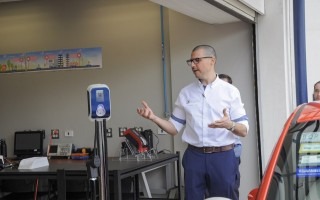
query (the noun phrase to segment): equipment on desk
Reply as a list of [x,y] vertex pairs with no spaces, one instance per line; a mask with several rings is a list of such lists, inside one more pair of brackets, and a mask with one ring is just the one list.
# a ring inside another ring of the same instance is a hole
[[83,148],[79,148],[71,154],[71,159],[76,160],[85,160],[89,159],[89,158],[92,153],[92,152],[91,148],[85,147],[81,147]]
[[0,169],[3,169],[4,167],[4,160],[2,155],[0,155]]
[[19,169],[33,169],[42,167],[49,166],[48,158],[46,157],[32,157],[30,158],[22,159],[19,164],[18,170]]
[[70,157],[74,149],[74,145],[71,143],[66,143],[64,144],[61,143],[57,144],[49,144],[48,147],[47,155],[49,158],[54,157]]
[[3,155],[0,155],[0,170],[4,168],[11,167],[14,165],[11,163],[6,163],[6,157],[5,159]]
[[153,136],[154,134],[152,130],[150,129],[146,129],[148,130],[141,131],[141,133],[147,141],[147,146],[149,151],[150,150],[154,147],[153,144]]
[[71,159],[76,160],[85,160],[89,159],[89,154],[87,153],[72,153],[71,155]]
[[131,129],[128,129],[123,133],[127,140],[126,144],[127,144],[129,149],[133,155],[141,153],[148,151],[148,146],[147,148],[148,143],[146,139],[140,132],[133,128],[129,128]]
[[45,137],[45,131],[43,130],[38,130],[36,131],[18,131],[14,133],[14,154],[18,157],[24,158],[28,157],[41,156],[43,155],[43,141]]
[[111,116],[111,108],[110,103],[111,105],[110,98],[110,91],[108,86],[103,84],[92,84],[94,85],[90,85],[87,89],[88,107],[88,112],[89,118],[93,121],[97,119],[97,120],[101,119],[100,120],[104,119],[109,120]]
[[3,155],[6,159],[7,155],[7,148],[6,141],[4,139],[0,139],[0,155]]

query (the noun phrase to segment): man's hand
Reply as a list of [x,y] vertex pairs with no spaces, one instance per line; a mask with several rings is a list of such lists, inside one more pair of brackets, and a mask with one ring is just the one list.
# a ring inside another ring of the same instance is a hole
[[143,102],[142,100],[142,106],[144,107],[137,108],[137,113],[141,116],[152,121],[156,124],[163,130],[168,133],[174,136],[175,134],[176,136],[178,132],[173,124],[169,121],[161,118],[155,115],[151,109],[144,100]]
[[225,107],[223,110],[223,117],[219,120],[217,120],[209,124],[208,123],[208,127],[213,128],[223,128],[230,129],[228,128],[232,127],[232,121],[231,121],[227,112],[227,110]]
[[153,121],[156,117],[151,109],[145,101],[142,101],[142,103],[143,107],[139,108],[137,108],[137,113],[141,116],[145,118]]

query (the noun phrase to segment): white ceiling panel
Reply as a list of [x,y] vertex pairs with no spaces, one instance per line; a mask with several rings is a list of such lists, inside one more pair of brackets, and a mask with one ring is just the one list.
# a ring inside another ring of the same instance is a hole
[[238,0],[241,2],[251,8],[256,11],[260,14],[263,15],[265,12],[264,4],[264,0]]
[[203,0],[149,0],[152,2],[156,3],[173,10],[179,12],[183,14],[199,20],[210,24],[221,24],[235,22],[239,21],[241,20],[224,11],[214,6]]

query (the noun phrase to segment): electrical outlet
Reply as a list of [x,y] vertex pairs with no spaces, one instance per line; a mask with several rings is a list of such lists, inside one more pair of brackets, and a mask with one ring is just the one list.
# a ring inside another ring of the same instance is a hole
[[106,131],[106,137],[112,137],[112,128],[107,128]]
[[72,130],[66,130],[65,132],[65,136],[68,137],[73,137],[74,135],[74,131]]
[[143,128],[141,127],[134,127],[136,131],[141,132],[143,131]]
[[158,135],[164,135],[169,134],[163,130],[164,129],[158,128]]
[[54,139],[59,139],[59,129],[52,129],[51,132],[51,138]]
[[119,127],[119,137],[124,137],[124,134],[123,134],[127,129],[127,127]]

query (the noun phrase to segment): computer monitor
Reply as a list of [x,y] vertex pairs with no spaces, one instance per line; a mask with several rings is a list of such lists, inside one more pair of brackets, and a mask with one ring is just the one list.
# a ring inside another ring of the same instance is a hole
[[15,132],[14,137],[14,154],[18,157],[27,157],[42,156],[43,154],[43,142],[45,134],[44,130],[41,130],[37,131],[19,131]]

